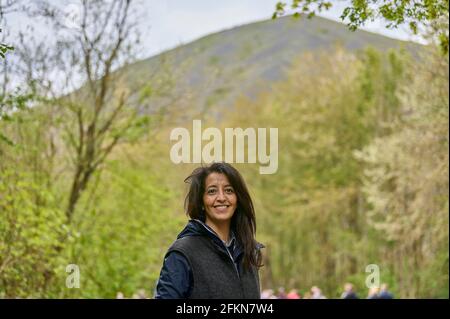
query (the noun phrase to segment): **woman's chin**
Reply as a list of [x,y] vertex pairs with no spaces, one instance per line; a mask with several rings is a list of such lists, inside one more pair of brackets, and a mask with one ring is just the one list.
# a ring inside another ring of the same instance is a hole
[[231,215],[230,214],[226,214],[222,213],[223,214],[214,214],[214,219],[218,221],[226,221],[230,219],[231,219]]
[[212,218],[217,221],[219,221],[221,222],[230,220],[232,218],[233,214],[232,212],[227,211],[225,212],[214,212]]

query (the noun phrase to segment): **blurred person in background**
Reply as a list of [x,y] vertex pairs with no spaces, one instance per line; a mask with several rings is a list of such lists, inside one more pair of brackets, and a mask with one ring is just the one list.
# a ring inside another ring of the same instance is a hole
[[311,299],[326,299],[326,297],[322,294],[321,289],[316,286],[313,286],[311,289]]
[[353,284],[349,283],[346,283],[344,286],[344,291],[341,296],[341,299],[359,299],[355,291],[354,292],[354,288]]
[[379,292],[379,288],[377,287],[373,287],[369,288],[367,299],[379,299],[378,292]]
[[385,283],[384,282],[381,286],[380,292],[378,296],[379,299],[392,299],[394,298],[392,293],[388,291],[388,285]]
[[287,299],[287,295],[285,291],[285,288],[283,287],[279,287],[278,289],[277,298],[280,299]]
[[261,299],[273,299],[277,297],[275,295],[274,297],[274,293],[273,289],[264,289],[261,293]]
[[300,296],[297,289],[291,289],[287,295],[287,299],[300,299]]

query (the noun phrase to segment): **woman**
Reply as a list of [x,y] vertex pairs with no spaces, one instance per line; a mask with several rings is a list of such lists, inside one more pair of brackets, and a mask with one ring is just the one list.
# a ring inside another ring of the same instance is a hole
[[166,254],[156,289],[156,299],[182,298],[221,299],[233,298],[237,299],[246,298],[259,299],[260,295],[258,269],[261,265],[261,255],[260,250],[263,246],[255,241],[256,225],[254,207],[245,183],[242,177],[237,170],[227,163],[215,163],[209,166],[197,168],[185,181],[190,183],[190,188],[185,200],[186,213],[191,219],[172,245]]

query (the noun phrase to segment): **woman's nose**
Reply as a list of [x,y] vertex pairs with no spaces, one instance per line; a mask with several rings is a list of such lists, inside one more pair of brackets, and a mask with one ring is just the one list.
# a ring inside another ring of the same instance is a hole
[[224,201],[226,199],[225,194],[223,191],[219,191],[218,193],[217,200]]

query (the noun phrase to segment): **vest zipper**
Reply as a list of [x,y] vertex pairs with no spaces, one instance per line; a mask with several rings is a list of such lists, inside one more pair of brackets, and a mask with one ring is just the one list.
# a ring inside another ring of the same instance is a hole
[[240,276],[238,270],[238,269],[235,262],[234,261],[227,247],[225,247],[226,251],[227,251],[228,255],[229,256],[236,271],[237,275],[240,281]]
[[[237,275],[239,280],[240,280],[240,277],[238,269],[227,247],[222,243],[222,244],[227,252],[227,253],[231,260]],[[217,238],[217,235],[202,224],[204,223],[200,221],[201,224],[206,230]],[[221,242],[220,238],[218,238]]]

